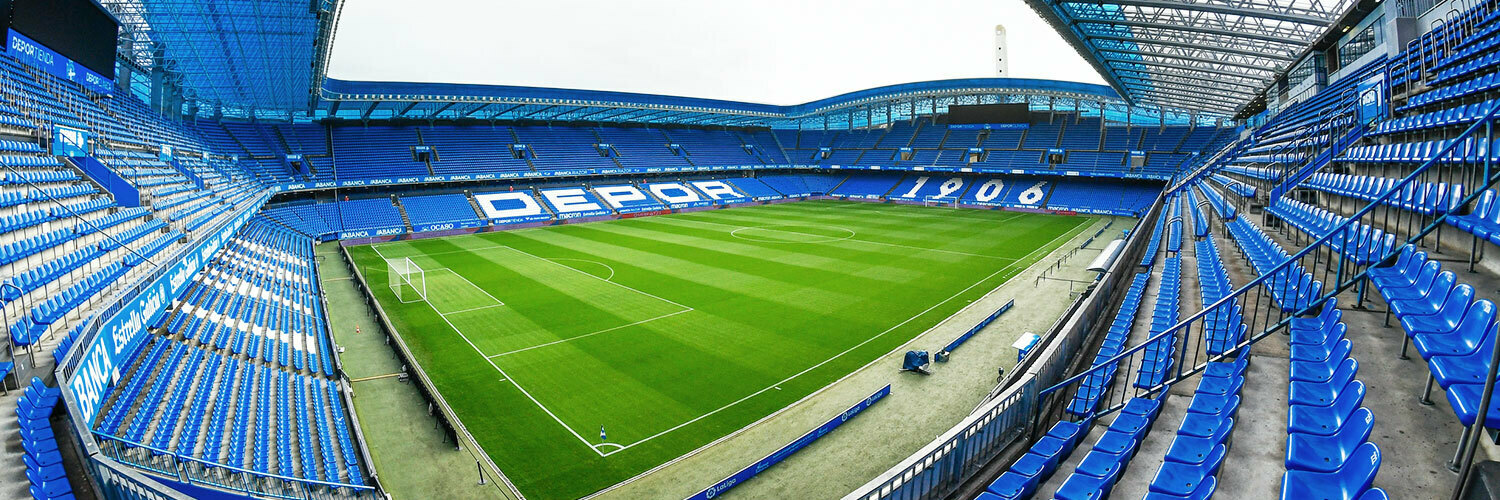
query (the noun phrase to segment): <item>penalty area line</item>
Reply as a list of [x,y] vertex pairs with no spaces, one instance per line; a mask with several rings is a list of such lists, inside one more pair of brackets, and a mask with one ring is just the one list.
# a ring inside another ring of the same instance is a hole
[[[602,457],[603,453],[596,448],[587,440],[565,423],[554,413],[538,400],[517,381],[490,359],[455,325],[429,301],[423,300],[456,333],[478,354],[498,372],[504,379],[514,385],[518,390],[552,418],[560,425],[591,450]],[[384,255],[377,248],[372,246],[378,255],[385,259]]]

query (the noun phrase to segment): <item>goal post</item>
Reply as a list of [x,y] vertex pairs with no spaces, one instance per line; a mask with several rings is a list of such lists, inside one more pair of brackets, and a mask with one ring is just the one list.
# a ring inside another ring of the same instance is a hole
[[397,298],[404,303],[426,300],[427,294],[424,270],[409,258],[402,258],[398,259],[386,259],[388,266],[388,284]]
[[943,206],[957,208],[958,206],[958,198],[954,196],[928,196],[924,198],[924,204],[929,207],[936,206]]

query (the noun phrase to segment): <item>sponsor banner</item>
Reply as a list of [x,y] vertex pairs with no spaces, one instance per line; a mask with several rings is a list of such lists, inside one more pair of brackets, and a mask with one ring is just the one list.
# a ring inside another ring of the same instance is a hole
[[678,203],[668,203],[668,208],[675,210],[687,208],[695,208],[711,206],[715,203],[707,200],[701,200],[701,201]]
[[494,225],[520,224],[525,223],[543,222],[552,220],[551,214],[538,214],[536,215],[511,217],[490,219],[490,223]]
[[366,238],[390,236],[404,234],[406,231],[405,227],[389,227],[385,228],[375,228],[345,231],[338,232],[338,239],[347,239]]
[[891,385],[887,385],[851,407],[837,416],[766,457],[726,478],[704,490],[688,498],[687,500],[706,500],[713,499],[741,483],[754,477],[768,468],[779,463],[817,440],[867,409],[890,394]]
[[414,226],[414,232],[423,232],[444,231],[458,229],[464,229],[480,227],[485,225],[483,221],[474,220],[464,221],[425,224]]
[[215,233],[204,238],[181,259],[173,263],[157,278],[143,287],[138,295],[123,304],[113,316],[100,319],[99,328],[83,351],[77,369],[65,384],[77,400],[83,421],[93,421],[109,387],[119,379],[120,369],[129,363],[129,357],[149,335],[147,328],[151,318],[163,313],[170,303],[187,288],[192,279],[237,232],[241,227],[258,213],[259,207],[267,201],[269,194],[264,194]]
[[608,210],[602,210],[594,210],[575,212],[560,212],[556,214],[556,220],[568,220],[587,217],[606,216],[612,213]]
[[114,81],[90,70],[14,30],[10,29],[8,33],[10,42],[5,49],[10,55],[27,64],[45,71],[59,78],[74,82],[94,92],[102,94],[112,94],[114,89]]
[[987,124],[949,124],[948,127],[951,130],[1024,130],[1029,129],[1029,123],[989,123]]
[[648,205],[631,207],[624,207],[616,209],[616,212],[620,214],[633,214],[645,212],[658,212],[663,210],[663,206],[657,204]]

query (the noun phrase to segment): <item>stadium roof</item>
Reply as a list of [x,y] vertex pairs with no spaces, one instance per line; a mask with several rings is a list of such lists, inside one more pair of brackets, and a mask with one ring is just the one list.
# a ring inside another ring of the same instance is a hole
[[1230,114],[1243,107],[1288,69],[1306,49],[1322,35],[1354,0],[1127,0],[1107,1],[1025,0],[1099,70],[1111,84],[1132,102]]
[[218,106],[248,110],[307,110],[323,72],[339,0],[104,0],[100,3],[112,11],[122,23],[121,56],[137,71],[147,76],[160,67],[167,81],[180,89],[186,103],[204,108]]
[[1185,123],[1194,117],[1180,110],[1130,106],[1109,86],[1039,79],[985,78],[939,80],[878,87],[788,106],[713,99],[608,91],[489,85],[348,81],[329,78],[323,81],[322,97],[312,118],[447,120],[524,120],[613,122],[802,128],[855,128],[879,125],[920,115],[939,113],[954,104],[1030,103],[1034,109],[1053,109],[1105,116],[1112,121]]
[[[1106,86],[1049,80],[986,78],[940,80],[884,86],[788,106],[638,93],[494,85],[349,81],[326,78],[326,64],[342,0],[100,0],[122,23],[120,60],[128,72],[134,72],[133,89],[171,87],[181,92],[185,112],[202,118],[306,121],[315,119],[528,120],[654,123],[791,128],[851,128],[875,126],[920,115],[945,112],[947,105],[1027,102],[1035,109],[1075,111],[1117,122],[1180,124],[1224,118],[1233,110],[1225,98],[1204,98],[1213,105],[1191,106],[1179,99],[1140,99],[1135,86]],[[1125,99],[1118,90],[1130,92]]]

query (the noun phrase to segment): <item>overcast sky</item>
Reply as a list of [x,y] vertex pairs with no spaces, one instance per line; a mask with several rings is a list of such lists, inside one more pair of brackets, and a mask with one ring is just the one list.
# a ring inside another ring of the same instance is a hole
[[994,76],[993,26],[1004,23],[1008,31],[1011,76],[1102,83],[1101,77],[1021,0],[761,0],[754,2],[687,0],[600,1],[596,0],[499,1],[487,0],[360,0],[344,3],[329,69],[329,77],[351,80],[474,83],[624,91],[737,100],[775,104],[795,104],[876,86],[938,79]]

